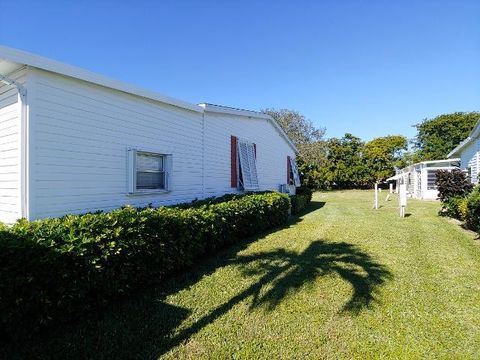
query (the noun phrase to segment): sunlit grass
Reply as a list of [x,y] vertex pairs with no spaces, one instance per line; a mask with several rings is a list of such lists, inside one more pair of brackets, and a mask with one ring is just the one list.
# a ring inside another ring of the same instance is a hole
[[34,342],[7,349],[6,357],[67,358],[192,358],[274,359],[281,358],[313,359],[418,358],[480,358],[480,245],[475,237],[447,219],[437,217],[438,203],[410,200],[406,218],[399,218],[395,195],[388,203],[384,201],[386,193],[381,194],[380,210],[373,210],[373,193],[365,191],[316,193],[310,211],[283,229],[244,242],[201,262],[199,266],[159,287],[148,291],[99,313],[45,334]]

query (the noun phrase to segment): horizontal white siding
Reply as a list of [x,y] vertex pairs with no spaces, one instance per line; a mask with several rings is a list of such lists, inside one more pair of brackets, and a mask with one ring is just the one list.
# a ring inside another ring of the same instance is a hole
[[[16,89],[10,86],[0,86],[0,222],[12,223],[21,216],[20,199],[20,131],[20,104],[18,104],[18,94]],[[19,83],[25,83],[25,72],[10,76]]]
[[[202,114],[149,100],[87,83],[38,70],[33,70],[32,85],[35,96],[31,108],[31,159],[32,163],[31,200],[31,218],[53,217],[71,213],[82,213],[98,210],[110,210],[128,204],[136,206],[161,205],[190,201],[203,196],[202,171]],[[172,191],[168,193],[128,196],[127,151],[128,146],[171,154],[173,159]]]
[[467,170],[470,166],[471,170],[471,179],[472,183],[478,183],[478,176],[479,168],[478,170],[479,156],[479,152],[480,148],[479,139],[476,139],[470,144],[465,148],[463,150],[461,154],[461,166],[462,170]]
[[256,144],[257,166],[259,185],[262,190],[279,190],[279,185],[287,183],[287,156],[294,157],[294,152],[271,123],[267,120],[224,114],[206,112],[205,117],[205,191],[207,196],[215,196],[238,191],[231,187],[231,135],[235,136],[241,139],[247,140]]

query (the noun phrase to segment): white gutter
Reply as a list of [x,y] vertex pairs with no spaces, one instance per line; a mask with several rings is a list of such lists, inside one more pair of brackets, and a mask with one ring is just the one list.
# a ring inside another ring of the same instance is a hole
[[20,214],[22,218],[29,219],[28,208],[28,163],[28,127],[27,94],[27,90],[23,85],[4,75],[0,74],[0,82],[17,90],[17,104],[19,105],[20,119],[20,136],[19,140],[20,144],[20,181]]

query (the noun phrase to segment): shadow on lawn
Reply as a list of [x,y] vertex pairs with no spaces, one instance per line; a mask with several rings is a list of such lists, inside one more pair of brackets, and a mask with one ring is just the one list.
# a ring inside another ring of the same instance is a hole
[[[294,296],[297,290],[320,277],[335,273],[354,288],[351,297],[342,310],[355,314],[372,304],[375,300],[376,291],[391,275],[388,270],[354,245],[343,242],[327,242],[320,240],[314,241],[303,251],[299,253],[283,249],[278,249],[246,255],[238,254],[252,242],[263,238],[265,234],[258,237],[240,243],[214,256],[188,272],[172,279],[161,286],[145,292],[137,297],[112,306],[108,311],[87,317],[81,324],[70,325],[70,329],[59,329],[48,335],[47,340],[43,340],[28,350],[39,358],[156,358],[182,343],[211,323],[228,312],[237,304],[251,297],[250,310],[264,306],[266,311],[272,311],[288,296]],[[190,310],[165,303],[167,296],[189,288],[201,279],[223,266],[238,266],[246,279],[252,279],[251,285],[225,302],[219,305],[183,329],[181,325],[191,314]],[[321,208],[326,203],[314,202],[302,215]],[[289,221],[288,227],[302,220],[298,216]],[[16,355],[23,357],[20,350]]]

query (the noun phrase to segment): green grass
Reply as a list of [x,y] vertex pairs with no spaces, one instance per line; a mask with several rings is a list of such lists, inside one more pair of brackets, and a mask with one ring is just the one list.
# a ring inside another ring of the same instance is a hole
[[439,203],[410,200],[406,218],[399,218],[396,197],[387,203],[382,200],[387,194],[382,192],[380,210],[372,210],[373,193],[364,191],[316,193],[310,211],[278,231],[245,241],[206,260],[186,274],[177,276],[162,286],[145,292],[134,298],[115,304],[108,309],[41,335],[30,343],[5,347],[4,358],[104,358],[175,359],[179,358],[250,359],[317,359],[388,358],[392,359],[439,358],[480,359],[480,242],[474,236],[449,220],[436,216]]

